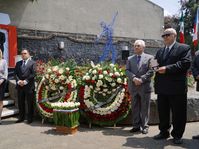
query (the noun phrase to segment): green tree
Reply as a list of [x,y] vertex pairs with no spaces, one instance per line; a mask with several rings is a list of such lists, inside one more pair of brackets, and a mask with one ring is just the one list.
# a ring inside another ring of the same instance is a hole
[[192,48],[193,49],[192,36],[194,24],[195,15],[196,15],[197,8],[199,5],[199,0],[181,0],[181,9],[184,13],[184,28],[185,42],[191,46]]

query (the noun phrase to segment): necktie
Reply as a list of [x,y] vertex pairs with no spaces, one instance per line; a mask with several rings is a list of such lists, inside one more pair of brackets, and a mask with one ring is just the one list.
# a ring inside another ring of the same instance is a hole
[[140,60],[141,60],[141,56],[139,54],[137,57],[137,65],[139,68]]
[[164,57],[162,58],[166,59],[167,55],[168,56],[170,49],[167,47],[164,51]]
[[22,72],[24,72],[25,68],[25,61],[24,59],[21,67]]
[[23,60],[23,62],[22,67],[25,67],[25,60]]

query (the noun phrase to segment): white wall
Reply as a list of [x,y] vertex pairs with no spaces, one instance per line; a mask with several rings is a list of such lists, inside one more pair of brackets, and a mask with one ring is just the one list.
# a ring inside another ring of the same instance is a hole
[[64,32],[77,33],[98,34],[101,32],[101,28],[99,24],[101,21],[110,22],[114,13],[118,11],[119,13],[115,23],[115,29],[114,36],[130,37],[148,39],[161,39],[160,36],[162,31],[163,21],[163,9],[160,7],[146,0],[38,0],[33,3],[28,0],[0,0],[0,12],[7,13],[11,16],[12,25],[15,25],[19,28],[32,29],[52,31]]

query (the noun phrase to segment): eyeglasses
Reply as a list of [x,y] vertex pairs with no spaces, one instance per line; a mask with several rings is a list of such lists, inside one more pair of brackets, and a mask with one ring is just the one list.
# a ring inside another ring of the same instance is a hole
[[162,38],[168,37],[172,34],[164,34],[166,35],[162,35]]

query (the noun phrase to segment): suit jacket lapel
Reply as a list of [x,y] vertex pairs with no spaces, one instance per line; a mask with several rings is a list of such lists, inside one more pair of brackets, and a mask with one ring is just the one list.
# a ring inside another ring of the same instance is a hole
[[[26,64],[24,70],[23,68],[23,73],[26,71],[29,66],[31,62],[31,60],[28,60]],[[21,65],[22,67],[23,62],[22,60]],[[22,70],[22,69],[21,68],[21,70]]]
[[178,45],[177,41],[170,50],[165,59],[167,61],[169,57],[170,56],[171,56],[177,47]]
[[146,56],[144,52],[141,57],[141,58],[139,65],[138,70],[139,72],[141,68],[143,63],[144,63]]

